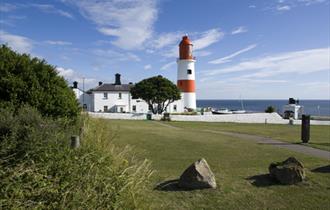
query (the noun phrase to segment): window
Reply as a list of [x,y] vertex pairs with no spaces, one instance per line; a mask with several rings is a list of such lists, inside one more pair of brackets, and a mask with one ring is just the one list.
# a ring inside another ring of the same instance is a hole
[[122,99],[122,93],[119,93],[118,98],[121,99]]
[[153,110],[152,109],[152,105],[149,105],[148,108],[149,111]]
[[108,106],[104,106],[104,112],[107,112],[108,110]]
[[108,99],[108,93],[104,93],[104,99]]
[[173,108],[173,109],[176,113],[177,109],[177,105],[174,105]]
[[124,111],[123,107],[120,107],[120,112],[123,113]]
[[192,74],[192,70],[190,69],[188,69],[187,72],[187,74]]
[[132,107],[132,111],[135,112],[136,112],[136,105],[133,105]]

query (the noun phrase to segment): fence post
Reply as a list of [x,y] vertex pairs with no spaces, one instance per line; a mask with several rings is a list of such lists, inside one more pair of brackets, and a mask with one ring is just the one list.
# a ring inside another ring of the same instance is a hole
[[301,139],[303,143],[308,143],[308,142],[310,139],[310,115],[302,115],[301,134]]
[[72,135],[71,138],[71,148],[75,149],[76,148],[80,147],[80,141],[79,136],[75,135]]

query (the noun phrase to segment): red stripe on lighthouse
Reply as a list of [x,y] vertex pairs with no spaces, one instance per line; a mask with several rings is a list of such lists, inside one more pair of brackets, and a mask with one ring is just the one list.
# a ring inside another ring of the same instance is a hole
[[195,80],[178,80],[177,83],[178,88],[183,92],[195,92]]

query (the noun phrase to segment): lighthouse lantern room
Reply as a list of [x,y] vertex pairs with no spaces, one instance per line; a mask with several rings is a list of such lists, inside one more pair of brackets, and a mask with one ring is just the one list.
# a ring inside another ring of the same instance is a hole
[[183,36],[182,40],[179,45],[179,57],[177,60],[177,69],[178,67],[177,74],[177,84],[178,88],[182,91],[182,98],[184,102],[184,107],[187,109],[191,109],[195,110],[196,108],[196,104],[195,81],[195,59],[192,52],[193,45],[187,35]]

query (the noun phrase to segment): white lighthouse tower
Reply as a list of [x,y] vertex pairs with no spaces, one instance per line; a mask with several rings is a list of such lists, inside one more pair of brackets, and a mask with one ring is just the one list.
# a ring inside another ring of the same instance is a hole
[[184,103],[184,107],[188,109],[196,109],[196,104],[195,81],[195,60],[192,54],[192,48],[193,46],[187,35],[183,36],[182,40],[179,45],[179,57],[177,60],[177,68],[178,66],[177,74],[178,72],[177,79],[177,84],[178,88],[182,91],[182,96]]

